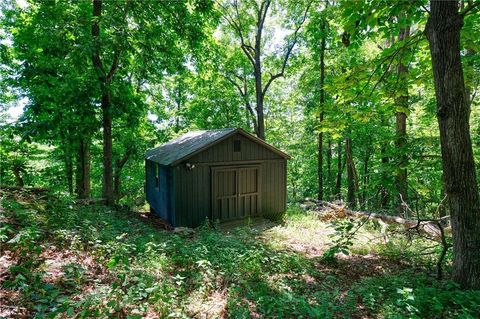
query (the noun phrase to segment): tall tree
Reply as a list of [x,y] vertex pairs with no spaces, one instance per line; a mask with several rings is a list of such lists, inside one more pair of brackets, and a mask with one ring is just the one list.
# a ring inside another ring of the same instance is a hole
[[469,120],[470,114],[469,103],[466,93],[460,53],[460,34],[463,24],[464,15],[479,6],[480,3],[472,4],[459,13],[459,1],[432,1],[430,3],[430,13],[425,30],[429,44],[431,56],[436,99],[436,107],[437,119],[439,124],[445,191],[449,205],[452,225],[454,261],[453,266],[453,278],[464,287],[480,289],[480,199],[475,169],[475,165],[470,134]]
[[[325,97],[325,61],[326,39],[326,20],[322,19],[320,23],[320,30],[321,34],[320,47],[319,49],[320,53],[320,79],[319,88],[320,92],[319,111],[319,126],[321,126],[324,119]],[[318,192],[317,196],[318,200],[323,200],[324,195],[323,184],[323,132],[321,128],[318,134],[318,148],[317,152],[318,162],[317,172],[318,184]]]
[[[91,38],[93,46],[91,60],[97,74],[97,78],[101,93],[100,101],[102,113],[103,141],[103,181],[102,192],[107,204],[114,204],[114,182],[112,125],[114,120],[114,116],[122,112],[114,106],[113,101],[118,98],[118,94],[127,82],[143,84],[149,81],[158,81],[167,73],[179,68],[181,64],[185,63],[187,49],[195,50],[203,39],[203,28],[205,24],[204,14],[210,11],[212,5],[211,1],[181,2],[164,2],[124,1],[104,2],[100,0],[92,0],[92,11]],[[117,164],[123,164],[121,157]]]
[[[111,83],[119,65],[120,56],[122,52],[121,47],[115,48],[114,54],[112,60],[107,69],[104,66],[101,56],[101,42],[99,41],[100,33],[100,22],[102,18],[102,0],[93,0],[93,6],[92,33],[93,45],[92,62],[97,72],[101,90],[101,101],[103,137],[103,181],[102,194],[105,199],[107,205],[112,205],[114,202],[112,153],[112,121],[111,98]],[[124,14],[124,18],[123,29],[119,32],[124,36],[127,21],[126,20],[128,9],[128,0],[123,8]]]
[[334,193],[337,200],[342,198],[341,193],[342,175],[343,171],[344,163],[342,165],[342,141],[340,140],[338,141],[337,150],[337,172],[335,186],[335,191]]
[[[76,189],[79,197],[88,197],[90,181],[89,166],[80,164],[86,161],[80,147],[89,147],[90,139],[97,126],[92,98],[96,91],[90,80],[92,69],[84,66],[88,56],[82,42],[86,31],[84,25],[73,17],[85,14],[85,3],[74,5],[64,2],[43,2],[36,5],[31,5],[21,11],[6,7],[4,11],[10,19],[6,19],[5,24],[11,35],[14,44],[13,57],[23,63],[13,63],[12,68],[16,73],[16,81],[11,81],[10,85],[23,93],[28,99],[21,119],[24,135],[32,140],[54,146],[61,152],[60,156],[64,165],[65,179],[63,185],[67,185],[68,192],[72,193],[74,165],[76,163],[77,180]],[[85,193],[80,189],[87,189]]]
[[[269,77],[264,85],[264,52],[265,40],[264,38],[266,19],[272,4],[272,0],[252,1],[244,2],[246,6],[241,6],[238,0],[233,0],[233,2],[221,5],[224,17],[239,39],[241,49],[251,64],[253,71],[255,86],[256,114],[257,130],[256,134],[260,139],[265,139],[265,128],[264,101],[267,91],[274,80],[284,76],[287,63],[298,40],[299,32],[303,24],[306,20],[308,11],[311,3],[308,3],[292,35],[287,41],[281,63],[280,70],[275,73],[269,72]],[[253,25],[249,24],[250,21],[254,21]]]
[[[406,147],[407,147],[407,115],[409,103],[408,90],[408,67],[406,59],[406,54],[400,54],[398,65],[397,64],[398,88],[399,94],[395,100],[396,108],[395,116],[396,118],[396,137],[395,142],[398,154],[396,178],[397,200],[397,206],[400,213],[405,214],[407,210],[402,203],[407,202],[407,163],[408,159]],[[410,36],[410,25],[401,26],[398,37],[399,42],[404,41]]]

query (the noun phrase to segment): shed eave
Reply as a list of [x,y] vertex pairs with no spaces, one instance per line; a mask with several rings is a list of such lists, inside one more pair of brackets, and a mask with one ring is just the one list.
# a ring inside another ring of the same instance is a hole
[[176,160],[169,164],[169,165],[173,167],[178,165],[199,153],[219,143],[237,133],[239,133],[243,136],[261,145],[275,153],[279,155],[287,160],[291,158],[290,156],[277,148],[267,143],[261,139],[252,135],[241,128],[238,128],[225,135],[211,143],[206,145],[203,147],[183,157]]
[[267,143],[261,139],[251,134],[240,128],[230,129],[230,131],[207,144],[193,151],[173,160],[169,160],[165,161],[165,158],[160,157],[158,160],[156,156],[160,153],[151,153],[154,149],[147,151],[144,158],[147,160],[151,161],[163,166],[174,167],[194,156],[219,143],[230,137],[235,134],[240,134],[253,142],[259,144],[269,150],[273,152],[283,158],[287,160],[291,158],[289,155],[275,147]]

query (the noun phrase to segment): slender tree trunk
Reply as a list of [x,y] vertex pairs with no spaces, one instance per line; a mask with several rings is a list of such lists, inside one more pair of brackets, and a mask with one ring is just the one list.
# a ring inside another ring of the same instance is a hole
[[341,198],[341,191],[342,173],[343,169],[342,160],[342,144],[341,140],[338,141],[337,152],[337,172],[335,188],[335,198],[340,200]]
[[82,169],[83,177],[83,181],[84,197],[86,198],[90,198],[91,196],[91,161],[90,142],[91,144],[90,138],[89,138],[84,141],[83,146],[83,160],[84,158],[83,165],[83,171]]
[[88,139],[81,138],[78,144],[78,149],[76,171],[76,192],[78,198],[89,198],[91,194],[90,169],[90,144]]
[[256,135],[259,136],[258,126],[257,122],[257,118],[255,112],[254,112],[249,99],[248,85],[247,81],[246,72],[245,68],[242,76],[243,78],[243,92],[241,89],[240,92],[244,101],[246,110],[247,121],[248,123],[250,118],[251,120],[253,125],[253,129]]
[[102,122],[103,130],[103,165],[104,169],[103,174],[103,197],[105,198],[107,206],[114,204],[113,182],[112,151],[113,142],[112,139],[112,130],[111,105],[110,95],[107,88],[102,97],[102,114],[103,118]]
[[126,153],[124,155],[121,159],[116,160],[115,164],[114,181],[114,191],[115,199],[118,203],[122,196],[121,191],[121,175],[122,171],[130,156],[131,150],[127,149]]
[[389,158],[386,154],[386,147],[382,145],[380,150],[381,156],[381,161],[384,172],[383,174],[382,172],[382,183],[380,191],[380,196],[381,196],[380,200],[381,206],[383,209],[387,209],[389,205],[390,199],[390,193],[387,187],[385,186],[387,178],[386,168],[387,168],[389,162]]
[[[408,98],[408,67],[404,60],[401,59],[397,67],[399,88],[401,95],[394,100],[397,107],[396,118],[396,138],[395,143],[398,153],[398,162],[396,176],[397,202],[397,210],[402,215],[406,215],[406,208],[402,203],[403,201],[407,202],[407,160],[408,162],[406,146],[407,148],[407,122],[406,124],[407,116],[407,110],[409,105]],[[402,41],[409,37],[410,31],[410,27],[409,26],[400,29],[398,40]]]
[[368,170],[369,166],[368,166],[370,158],[371,152],[370,142],[366,149],[363,168],[362,189],[362,208],[366,210],[367,202],[367,195],[368,175]]
[[351,142],[351,138],[347,137],[345,140],[345,149],[347,168],[347,202],[352,209],[356,206],[355,194],[356,190],[355,181],[355,170],[353,160]]
[[255,83],[256,101],[257,124],[258,132],[257,136],[261,139],[265,141],[265,131],[264,108],[263,101],[264,103],[264,90],[262,80],[262,66],[261,62],[262,36],[264,24],[269,7],[271,3],[271,0],[267,0],[262,2],[260,8],[257,13],[257,29],[255,37],[255,43],[253,59]]
[[177,112],[175,116],[175,131],[177,134],[180,130],[180,124],[179,120],[181,108],[181,104],[182,94],[180,86],[180,84],[178,84],[177,91],[176,100]]
[[331,200],[332,198],[332,172],[331,168],[332,156],[332,143],[330,139],[328,140],[327,157],[326,155],[327,166],[327,180],[328,186],[327,184],[328,194],[328,199]]
[[452,227],[454,260],[453,265],[453,277],[462,287],[480,289],[480,199],[476,176],[469,124],[470,111],[468,106],[460,54],[460,31],[463,25],[463,16],[458,13],[459,1],[430,1],[430,7],[431,12],[426,27],[426,33],[430,48],[437,106],[437,117],[439,125],[445,188],[449,205]]
[[257,122],[257,119],[254,113],[249,101],[248,102],[248,98],[245,98],[245,105],[247,112],[246,117],[247,115],[247,120],[248,124],[250,121],[249,121],[250,119],[253,125],[253,130],[258,137],[259,134]]
[[262,84],[262,78],[260,60],[260,56],[259,53],[255,60],[258,65],[256,65],[254,74],[255,78],[256,103],[257,123],[257,135],[260,139],[265,140],[265,131],[264,108],[263,106],[264,98],[262,90],[263,89]]
[[[121,50],[116,49],[111,66],[108,72],[105,70],[101,59],[99,38],[100,36],[100,22],[102,14],[102,0],[93,0],[93,16],[92,31],[93,45],[92,62],[97,73],[100,84],[102,95],[101,101],[102,115],[103,141],[103,178],[102,193],[107,205],[113,205],[114,203],[112,152],[112,115],[111,106],[110,85],[118,66]],[[125,19],[126,17],[127,8],[125,8]]]
[[[318,188],[317,199],[319,200],[323,200],[324,194],[324,192],[323,187],[324,189],[323,180],[323,134],[324,133],[320,132],[317,137],[318,143],[317,148],[318,146],[317,154],[318,158],[317,169]],[[319,119],[321,124],[323,120],[323,112],[322,112]]]
[[[326,27],[325,25],[325,21],[322,21],[321,28],[322,36],[320,46],[320,93],[319,116],[319,122],[320,130],[323,123],[324,117],[325,95],[324,83],[325,81],[325,50],[326,46],[325,31]],[[318,151],[317,149],[318,159],[317,173],[318,181],[318,192],[317,196],[318,200],[323,200],[324,195],[323,184],[323,133],[321,130],[318,134]]]
[[[248,36],[244,36],[244,31],[241,26],[241,22],[230,16],[227,19],[230,25],[237,33],[240,38],[242,50],[252,65],[254,70],[256,106],[256,114],[258,131],[257,136],[265,141],[264,97],[267,91],[272,82],[276,79],[284,76],[285,69],[291,53],[297,41],[298,32],[300,28],[306,20],[310,4],[308,4],[304,13],[302,21],[293,34],[294,38],[288,46],[285,54],[280,72],[273,74],[270,73],[270,78],[266,81],[266,85],[263,87],[262,78],[262,65],[261,61],[262,43],[262,35],[264,26],[269,8],[272,2],[271,0],[263,0],[257,4],[256,31],[254,38],[254,45],[252,46],[248,40]],[[238,14],[239,10],[238,1],[234,1],[233,6],[235,9],[237,18],[239,19]]]
[[24,185],[24,181],[22,175],[21,177],[21,173],[22,169],[14,164],[12,167],[12,170],[15,177],[15,183],[17,187],[23,187]]
[[73,195],[73,167],[72,154],[70,145],[71,141],[65,141],[63,142],[67,144],[66,146],[65,144],[64,151],[65,172],[66,177],[68,192]]

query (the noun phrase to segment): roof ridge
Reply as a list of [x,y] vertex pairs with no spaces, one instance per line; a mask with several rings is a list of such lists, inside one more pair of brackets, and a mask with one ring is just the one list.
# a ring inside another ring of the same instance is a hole
[[236,133],[240,133],[251,140],[268,148],[272,151],[278,153],[279,155],[288,159],[290,157],[280,150],[264,141],[252,135],[241,128],[222,128],[220,129],[202,130],[190,131],[180,135],[177,137],[155,148],[148,150],[145,154],[145,158],[165,166],[174,165],[180,161],[190,157],[199,152]]

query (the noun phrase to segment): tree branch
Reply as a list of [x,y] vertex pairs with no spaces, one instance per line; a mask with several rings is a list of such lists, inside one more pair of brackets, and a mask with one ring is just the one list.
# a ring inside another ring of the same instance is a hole
[[[228,74],[224,74],[224,77],[237,88],[241,96],[244,97],[246,94],[246,92],[244,92],[239,84],[233,79],[228,76]],[[239,76],[234,74],[234,76],[238,78]]]
[[[254,58],[252,54],[254,51],[253,47],[249,44],[246,43],[242,30],[240,22],[237,22],[233,16],[229,13],[227,8],[219,2],[217,0],[217,4],[222,8],[223,13],[223,17],[227,22],[234,30],[240,38],[241,46],[242,51],[244,52],[248,59],[252,63],[253,67],[255,65]],[[235,0],[234,5],[238,20],[239,18],[238,3]]]
[[297,27],[294,32],[293,37],[293,41],[287,46],[287,50],[283,60],[282,66],[280,71],[276,74],[271,74],[270,72],[270,77],[262,91],[262,96],[266,96],[265,95],[268,89],[272,82],[276,79],[284,76],[285,69],[289,59],[292,51],[298,40],[298,33],[301,28],[306,20],[308,13],[309,10],[312,3],[313,2],[309,2],[306,8],[303,16],[302,19]]
[[100,28],[99,23],[101,18],[102,10],[102,0],[93,0],[93,18],[92,25],[91,34],[93,38],[94,46],[94,51],[92,55],[92,62],[99,76],[103,80],[105,77],[105,71],[100,57],[99,48],[99,43]]
[[106,81],[109,82],[110,82],[117,69],[118,68],[121,51],[121,50],[119,47],[115,52],[110,70],[107,76],[106,77]]
[[[475,10],[479,8],[480,8],[480,2],[478,1],[474,3],[473,2],[469,2],[469,5],[463,10],[460,13],[461,16],[464,17],[468,14],[473,13],[475,13],[479,10]],[[475,12],[472,12],[473,11]]]

